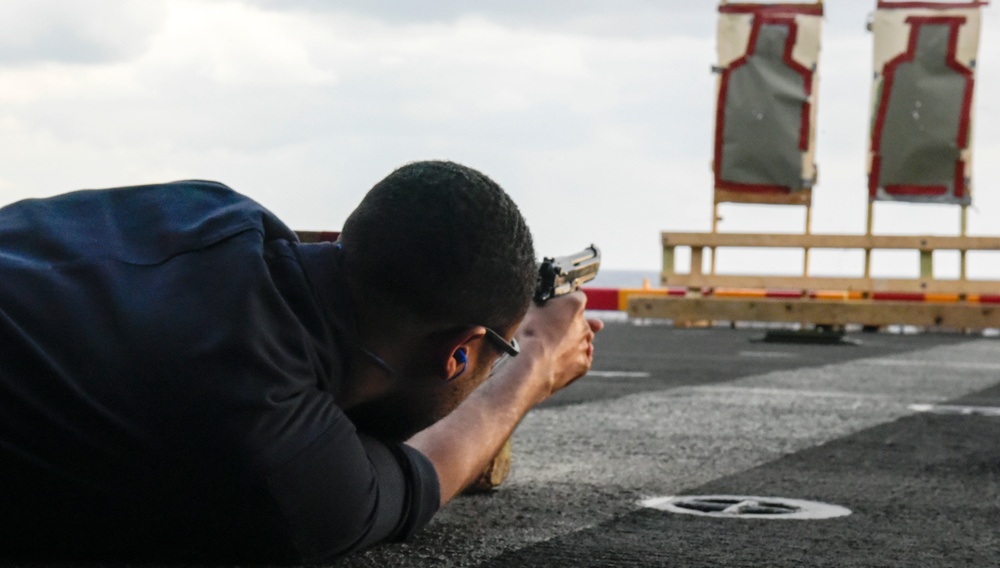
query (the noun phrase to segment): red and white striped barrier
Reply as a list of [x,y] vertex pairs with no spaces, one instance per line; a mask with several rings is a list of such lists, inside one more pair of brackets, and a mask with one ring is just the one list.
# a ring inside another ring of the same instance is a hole
[[[864,292],[854,291],[823,290],[806,292],[798,290],[723,288],[701,290],[701,297],[740,298],[795,299],[806,301],[813,300],[840,300],[844,301],[859,300],[952,303],[960,302],[986,304],[1000,304],[1000,294],[970,294],[963,298],[961,294],[908,292],[873,292],[866,296]],[[688,289],[681,287],[657,288],[601,288],[586,287],[582,288],[587,296],[587,308],[593,310],[628,311],[628,299],[633,296],[660,296],[683,297],[688,296]]]

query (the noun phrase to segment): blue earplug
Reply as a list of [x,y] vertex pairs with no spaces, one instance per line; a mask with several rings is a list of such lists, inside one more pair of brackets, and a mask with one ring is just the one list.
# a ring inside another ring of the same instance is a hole
[[463,348],[455,351],[454,357],[462,366],[461,370],[453,376],[446,379],[446,382],[449,382],[457,378],[463,374],[467,368],[467,351]]

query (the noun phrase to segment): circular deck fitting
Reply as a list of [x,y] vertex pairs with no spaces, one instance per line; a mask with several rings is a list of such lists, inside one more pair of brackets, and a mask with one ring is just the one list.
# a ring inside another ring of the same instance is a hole
[[951,405],[919,404],[914,404],[909,406],[910,409],[919,412],[924,412],[937,414],[969,416],[974,415],[992,417],[1000,417],[1000,407],[969,406]]
[[777,497],[742,496],[732,495],[703,495],[699,496],[674,496],[660,497],[643,500],[639,503],[645,507],[676,513],[722,518],[796,519],[801,520],[826,519],[850,515],[850,510],[840,506],[818,502]]

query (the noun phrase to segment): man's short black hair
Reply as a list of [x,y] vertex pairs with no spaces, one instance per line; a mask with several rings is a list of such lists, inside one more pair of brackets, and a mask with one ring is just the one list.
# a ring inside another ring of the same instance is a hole
[[374,186],[344,224],[341,239],[348,269],[364,286],[397,307],[427,321],[445,321],[455,325],[481,325],[504,331],[522,317],[531,301],[536,281],[535,256],[531,234],[518,208],[500,186],[479,171],[452,162],[423,160],[400,167]]

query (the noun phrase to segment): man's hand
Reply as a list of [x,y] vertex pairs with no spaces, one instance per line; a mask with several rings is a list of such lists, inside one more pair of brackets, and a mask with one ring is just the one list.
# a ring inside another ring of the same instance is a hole
[[581,291],[549,300],[544,306],[531,306],[516,334],[522,352],[503,365],[448,416],[411,438],[408,443],[428,457],[434,465],[439,477],[442,505],[449,501],[479,475],[509,437],[518,423],[531,408],[585,374],[592,364],[594,335],[604,327],[602,321],[584,318],[586,297]]
[[603,322],[596,319],[585,319],[584,314],[586,299],[585,293],[578,291],[549,301],[541,306],[533,304],[515,334],[522,349],[521,357],[536,359],[540,370],[531,377],[539,380],[537,404],[582,376],[590,369],[593,359],[593,341],[595,334],[603,328]]

